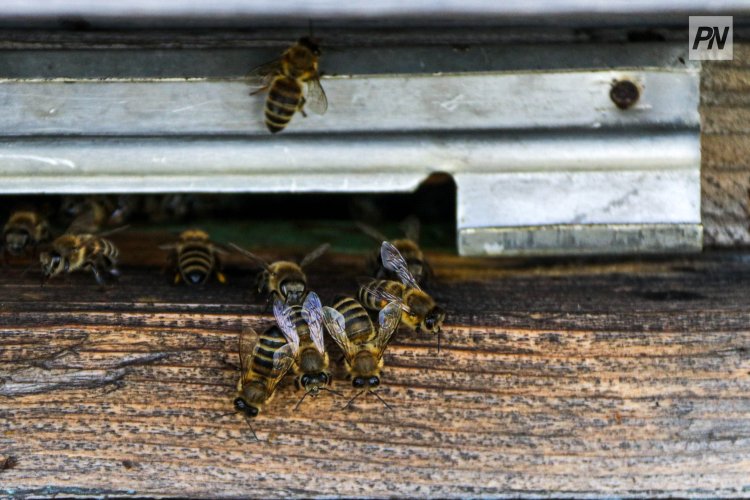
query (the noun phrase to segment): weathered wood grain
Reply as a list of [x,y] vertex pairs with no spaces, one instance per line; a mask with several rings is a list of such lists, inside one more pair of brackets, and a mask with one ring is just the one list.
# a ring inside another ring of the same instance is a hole
[[730,61],[706,61],[703,65],[701,87],[702,149],[702,216],[704,227],[704,243],[708,246],[736,247],[750,245],[750,214],[747,210],[750,190],[750,129],[748,125],[750,117],[750,44],[743,42],[735,44],[734,60]]
[[[323,396],[292,409],[300,395],[287,379],[268,409],[252,423],[262,442],[255,442],[244,420],[233,411],[237,334],[242,325],[262,326],[271,319],[251,297],[252,275],[240,260],[229,262],[229,284],[197,290],[168,286],[158,272],[161,255],[147,252],[135,259],[134,249],[154,246],[140,238],[122,243],[126,264],[120,285],[102,290],[85,274],[39,287],[36,275],[21,276],[22,266],[11,267],[0,280],[0,463],[11,458],[11,466],[0,470],[0,495],[223,496],[539,496],[748,496],[750,492],[750,265],[743,254],[716,253],[694,258],[617,261],[500,261],[433,255],[438,277],[435,294],[449,311],[440,353],[433,339],[401,330],[388,350],[381,394],[394,407],[391,413],[372,397],[358,400],[352,410],[343,411],[344,400]],[[362,274],[362,256],[334,254],[323,257],[311,271],[310,280],[326,302],[339,293],[351,291],[355,277]],[[333,387],[350,395],[349,383],[338,379]]]

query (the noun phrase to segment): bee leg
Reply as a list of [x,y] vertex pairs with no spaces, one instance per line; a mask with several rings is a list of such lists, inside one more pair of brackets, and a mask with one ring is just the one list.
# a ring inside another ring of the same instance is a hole
[[216,277],[220,284],[226,284],[227,280],[225,275],[221,272],[220,271],[216,271]]
[[306,102],[306,99],[303,97],[301,97],[300,103],[298,107],[298,110],[304,118],[307,118],[307,115],[305,111],[304,110],[304,106]]
[[173,281],[172,283],[175,285],[179,284],[181,281],[181,275],[178,271],[174,276]]
[[106,286],[107,284],[106,280],[100,271],[97,265],[90,265],[91,269],[97,282],[100,286]]
[[267,85],[265,85],[250,93],[249,95],[252,96],[267,90],[269,86]]

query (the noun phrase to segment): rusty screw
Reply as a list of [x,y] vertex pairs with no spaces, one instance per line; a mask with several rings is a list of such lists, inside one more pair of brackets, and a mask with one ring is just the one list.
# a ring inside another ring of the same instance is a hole
[[619,109],[625,110],[633,106],[638,100],[640,96],[640,89],[636,84],[629,80],[620,80],[614,82],[610,91],[610,98]]

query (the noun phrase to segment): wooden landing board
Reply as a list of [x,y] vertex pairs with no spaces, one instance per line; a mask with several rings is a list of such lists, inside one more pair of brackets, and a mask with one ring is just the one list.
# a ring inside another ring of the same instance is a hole
[[[568,496],[703,496],[750,496],[750,262],[746,255],[715,253],[700,257],[643,261],[557,263],[463,259],[442,254],[433,256],[439,282],[435,294],[449,311],[440,353],[433,339],[407,332],[398,333],[386,355],[382,395],[394,409],[388,412],[375,398],[359,399],[353,410],[341,411],[344,400],[323,396],[292,409],[300,395],[289,380],[284,382],[270,406],[253,424],[261,442],[254,441],[243,418],[233,412],[237,335],[242,325],[264,326],[271,319],[251,297],[252,273],[230,261],[229,284],[197,290],[168,286],[158,271],[156,254],[126,261],[120,285],[102,291],[87,274],[39,287],[36,275],[20,276],[22,267],[13,267],[0,278],[0,461],[13,458],[0,475],[0,496],[83,495],[204,497],[335,496]],[[311,270],[311,280],[325,301],[353,289],[354,278],[363,272],[361,255],[328,254]],[[334,388],[351,395],[349,383],[337,379]]]

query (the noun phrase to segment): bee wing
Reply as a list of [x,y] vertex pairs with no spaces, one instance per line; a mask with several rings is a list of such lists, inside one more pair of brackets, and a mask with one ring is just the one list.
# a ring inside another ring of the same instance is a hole
[[177,248],[177,244],[175,243],[171,243],[167,244],[159,245],[158,248],[162,250],[173,250]]
[[378,333],[376,339],[376,344],[381,351],[381,354],[389,342],[392,336],[397,329],[401,319],[401,308],[399,304],[395,302],[391,302],[380,311],[378,319]]
[[257,66],[248,72],[245,77],[249,84],[262,88],[269,86],[275,76],[277,76],[281,71],[281,59],[276,59],[274,60]]
[[377,241],[383,241],[388,240],[383,234],[373,227],[361,222],[356,222],[356,225],[363,233]]
[[251,365],[252,358],[258,343],[259,336],[253,328],[247,327],[241,331],[238,341],[238,348],[241,374],[244,374]]
[[277,323],[289,345],[292,345],[295,352],[299,349],[299,337],[295,326],[290,317],[291,308],[286,306],[282,301],[275,299],[273,309]]
[[330,335],[343,352],[348,361],[353,359],[357,351],[356,346],[351,343],[346,333],[344,316],[336,310],[327,306],[323,308],[323,320]]
[[307,254],[302,260],[299,265],[303,268],[318,258],[327,251],[330,247],[330,243],[326,243],[319,246]]
[[410,308],[404,302],[402,298],[375,286],[375,283],[379,280],[374,280],[371,278],[358,278],[358,280],[360,287],[366,290],[368,294],[380,301],[383,301],[389,303],[397,303],[402,311],[409,313],[411,312]]
[[417,217],[412,215],[406,218],[400,225],[400,227],[403,231],[405,236],[409,239],[416,243],[419,241],[420,231],[420,222]]
[[318,296],[315,292],[310,292],[307,296],[303,305],[302,315],[309,327],[311,338],[315,346],[321,354],[325,354],[325,349],[323,331],[323,321],[322,304]]
[[262,268],[267,269],[268,265],[263,259],[252,253],[244,249],[233,243],[228,243],[233,249],[252,261],[261,266]]
[[293,365],[296,358],[297,350],[290,344],[286,344],[274,353],[273,362],[273,369],[271,374],[266,380],[268,394],[272,394],[280,381]]
[[409,270],[406,262],[396,247],[387,241],[383,241],[381,248],[381,257],[384,267],[398,275],[401,282],[410,287],[418,290],[422,290]]
[[305,107],[315,113],[321,115],[326,112],[328,105],[327,97],[317,77],[307,81],[307,94],[305,100]]

